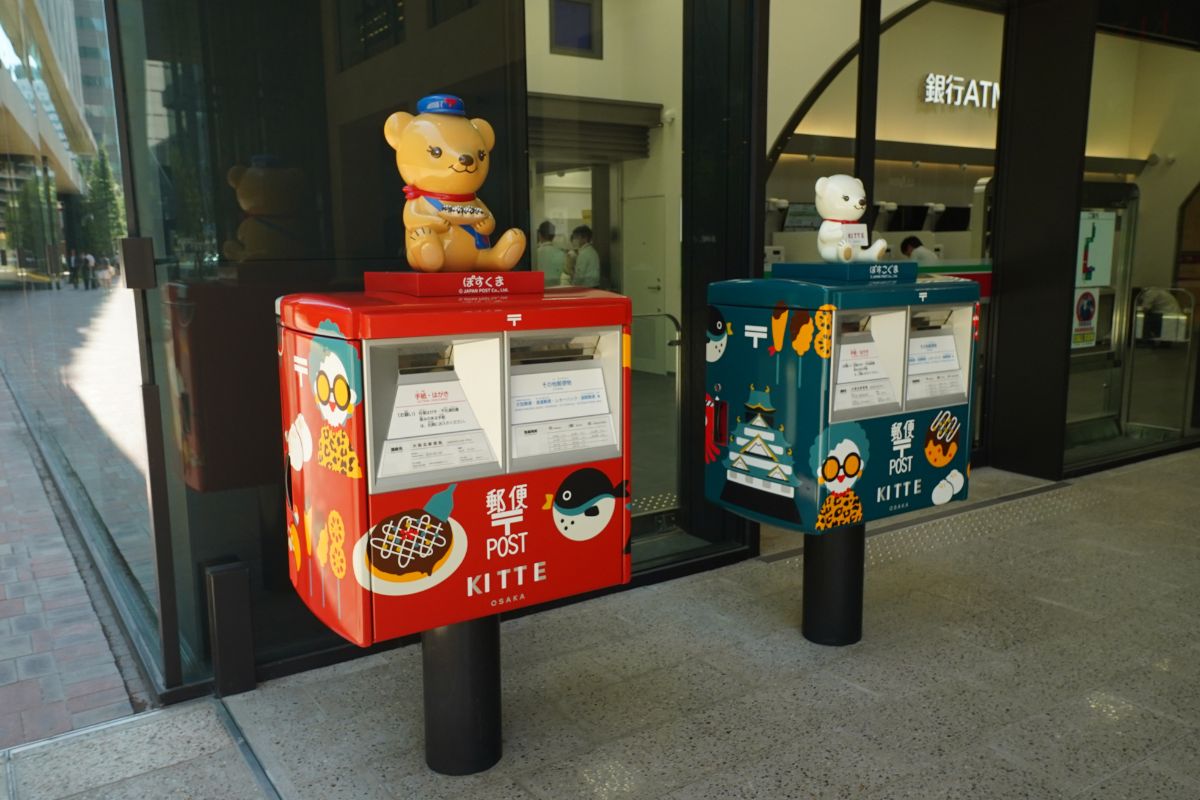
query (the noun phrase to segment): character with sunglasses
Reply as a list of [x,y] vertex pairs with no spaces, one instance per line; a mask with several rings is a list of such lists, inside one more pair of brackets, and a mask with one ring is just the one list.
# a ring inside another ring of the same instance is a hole
[[[332,337],[320,337],[313,340],[308,359],[309,381],[323,424],[317,448],[318,464],[352,478],[359,478],[362,474],[358,456],[353,447],[351,435],[345,428],[359,401],[357,386],[360,382],[361,367],[358,353],[350,342]],[[317,329],[340,333],[333,323],[326,321]]]
[[863,518],[862,502],[852,488],[864,471],[869,452],[869,443],[865,432],[861,426],[855,423],[839,423],[830,427],[822,436],[818,436],[810,451],[810,464],[819,482],[830,492],[821,506],[814,528],[819,531],[861,522]]

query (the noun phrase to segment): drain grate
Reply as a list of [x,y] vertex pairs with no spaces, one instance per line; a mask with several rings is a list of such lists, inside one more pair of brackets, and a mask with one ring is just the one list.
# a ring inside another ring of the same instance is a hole
[[[924,521],[906,522],[867,529],[867,566],[878,566],[953,544],[992,535],[1004,530],[1065,515],[1093,504],[1096,500],[1087,489],[1062,482],[1033,488],[956,509],[934,512]],[[803,555],[803,546],[762,556],[758,560],[769,563],[788,560]]]
[[1093,502],[1088,491],[1066,483],[1040,487],[1036,493],[1007,498],[999,498],[994,502],[968,508],[959,513],[898,529],[891,529],[868,535],[866,559],[868,567],[876,567],[956,544],[995,535],[1007,530],[1063,517],[1086,508]]
[[669,492],[634,498],[630,505],[631,512],[634,516],[661,512],[668,510],[674,510],[679,508],[679,496],[673,492]]

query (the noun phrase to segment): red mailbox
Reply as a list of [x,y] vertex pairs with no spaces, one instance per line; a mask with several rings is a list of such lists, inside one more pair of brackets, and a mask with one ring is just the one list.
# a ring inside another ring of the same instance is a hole
[[277,301],[290,578],[304,601],[324,623],[360,646],[626,582],[630,576],[629,464],[630,306],[627,298],[595,290],[567,288],[543,291],[541,273],[368,273],[363,293],[289,295]]

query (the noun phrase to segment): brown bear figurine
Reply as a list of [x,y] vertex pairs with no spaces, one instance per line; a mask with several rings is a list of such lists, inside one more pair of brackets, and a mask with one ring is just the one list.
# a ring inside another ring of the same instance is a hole
[[487,177],[496,135],[487,120],[467,118],[462,99],[451,95],[433,95],[419,100],[416,114],[397,112],[390,115],[383,128],[386,140],[396,152],[396,165],[406,184],[403,217],[406,230],[406,255],[411,268],[421,271],[505,271],[513,268],[525,251],[526,235],[516,228],[505,231],[493,247],[489,237],[497,225],[492,214],[476,194]]
[[272,259],[291,259],[304,257],[311,249],[307,233],[312,223],[304,217],[306,177],[300,169],[284,167],[277,157],[266,155],[255,155],[249,167],[236,165],[227,172],[227,182],[235,189],[239,205],[244,215],[234,238],[223,243],[223,252],[227,259],[239,262]]

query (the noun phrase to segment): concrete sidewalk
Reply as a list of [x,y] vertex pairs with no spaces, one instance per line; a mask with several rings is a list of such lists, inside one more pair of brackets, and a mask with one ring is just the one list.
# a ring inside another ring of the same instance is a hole
[[864,641],[844,649],[815,646],[799,636],[801,558],[783,551],[726,568],[510,621],[502,626],[505,755],[496,767],[480,775],[453,779],[430,773],[423,762],[420,647],[409,647],[278,680],[225,701],[203,700],[11,751],[4,757],[10,800],[74,798],[274,798],[323,800],[389,798],[664,798],[698,800],[713,798],[1200,798],[1200,495],[1200,451],[1192,451],[1013,496],[869,538]]

